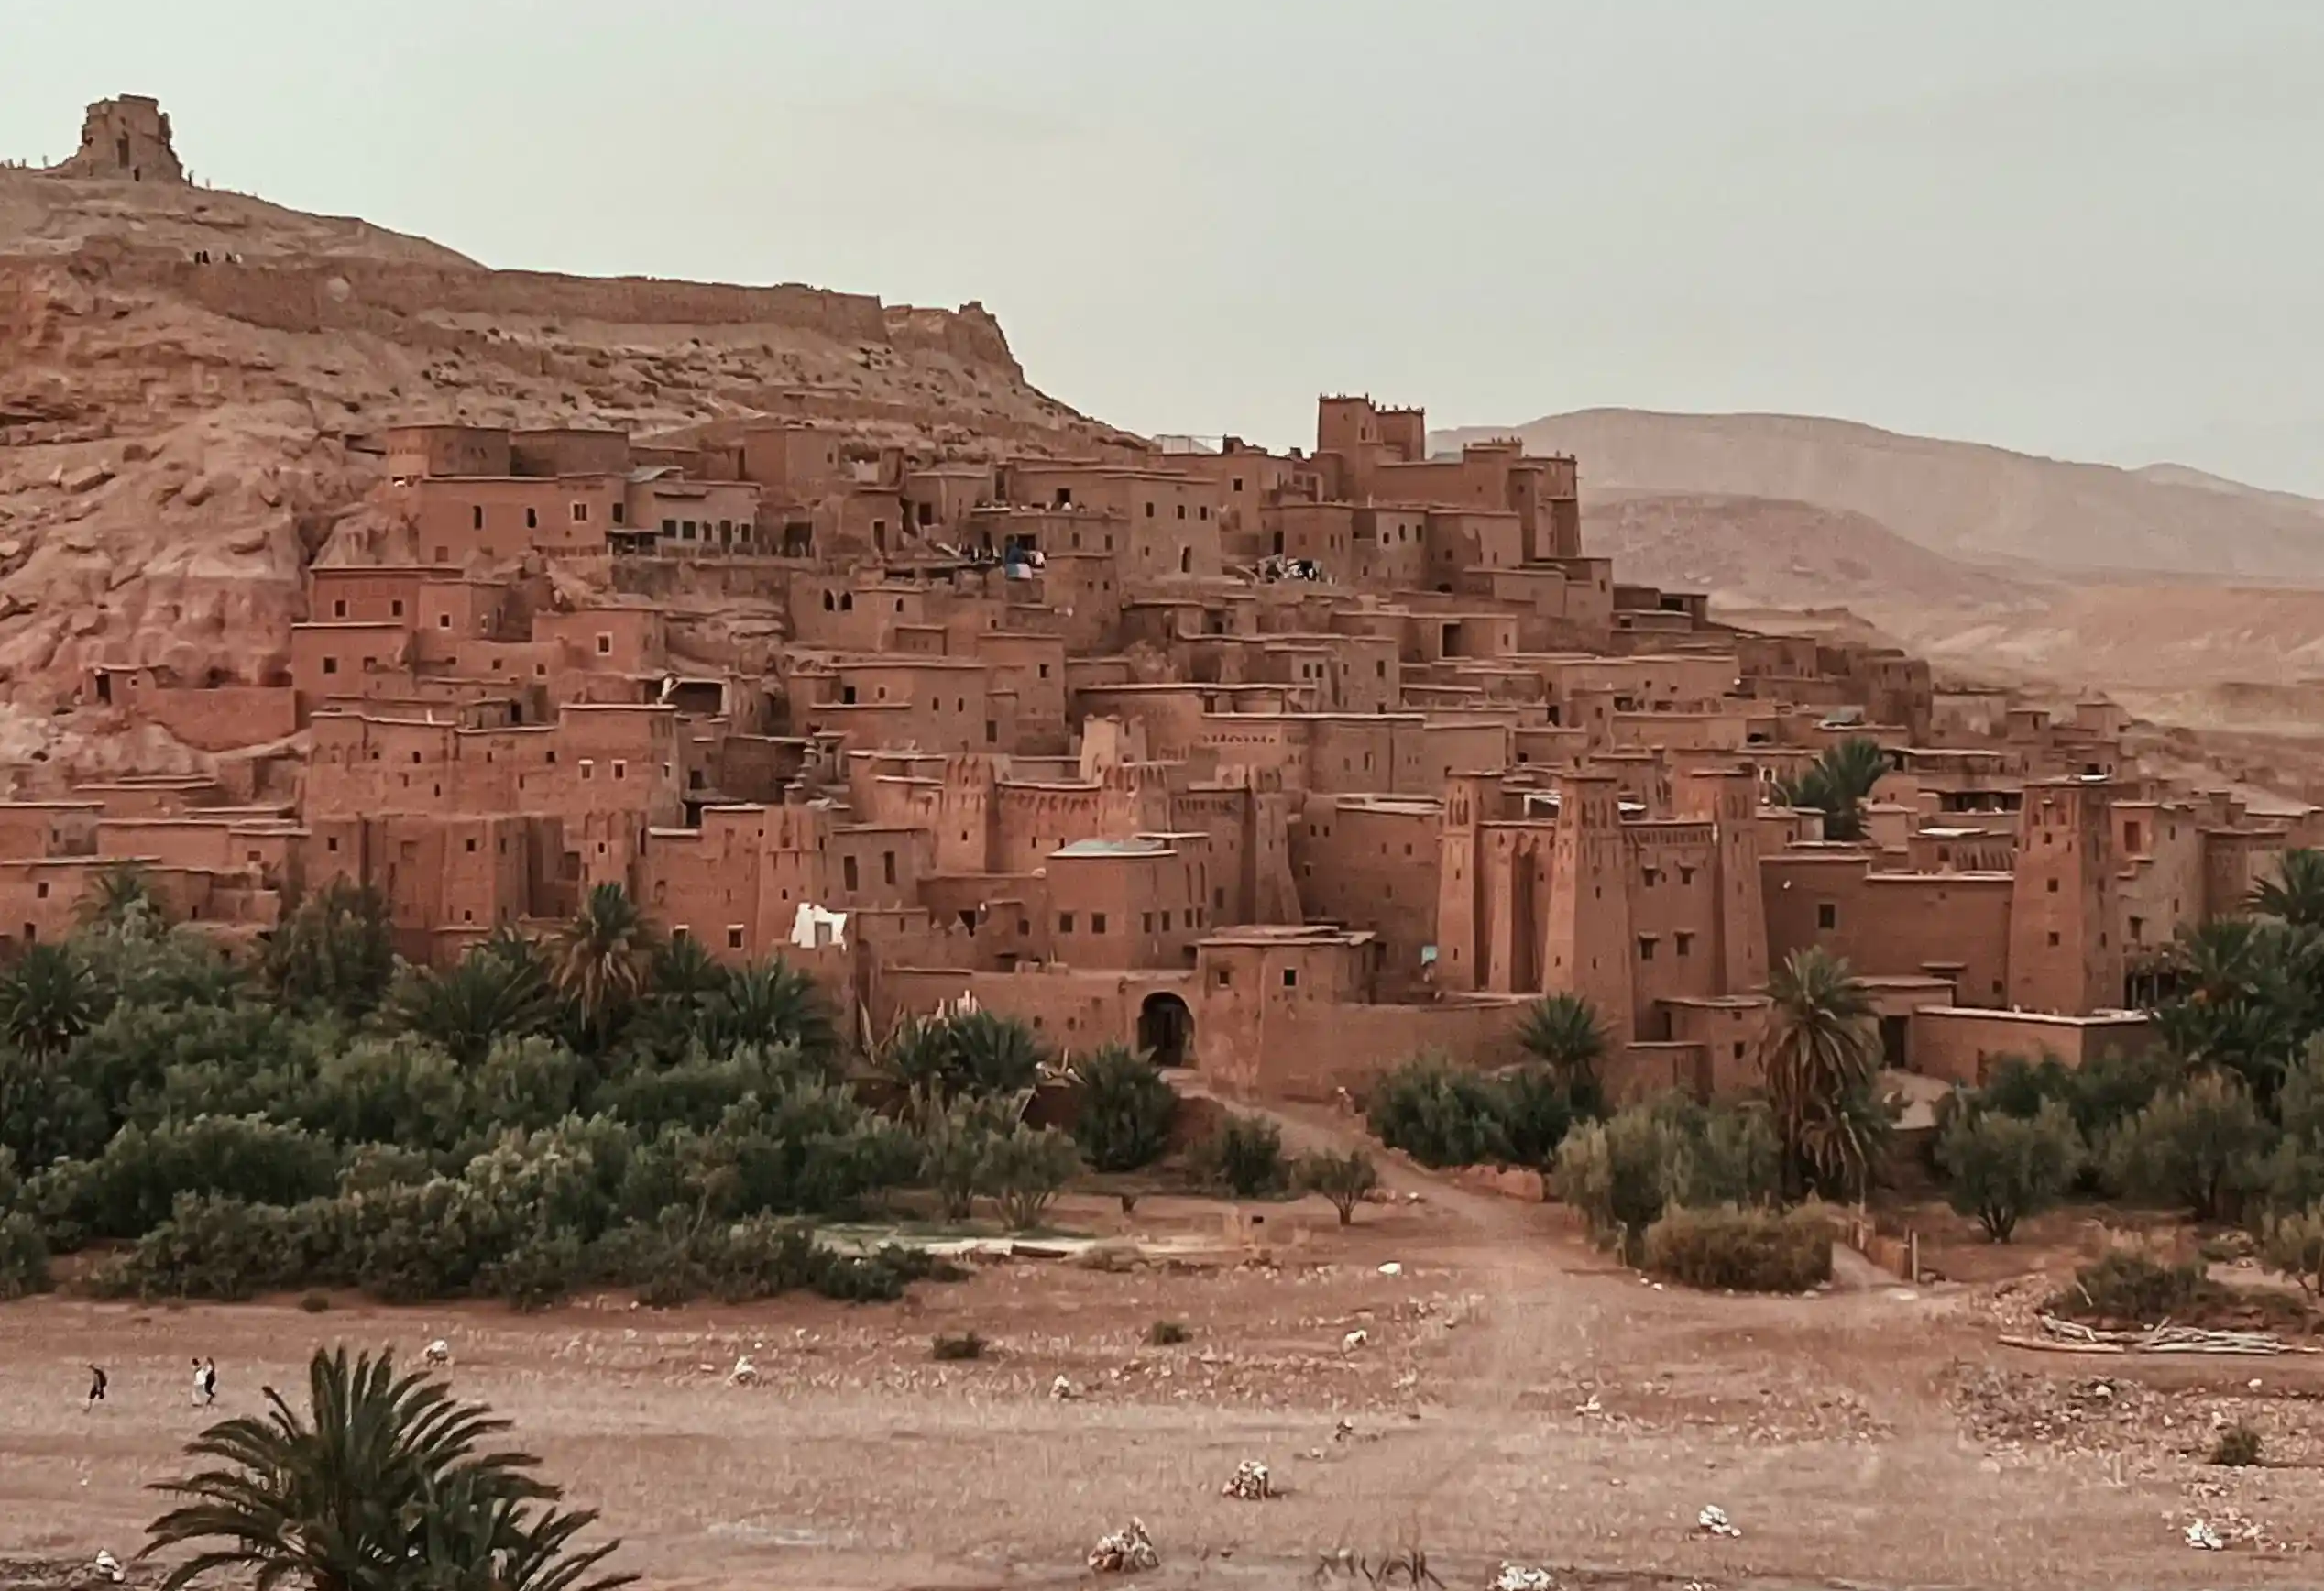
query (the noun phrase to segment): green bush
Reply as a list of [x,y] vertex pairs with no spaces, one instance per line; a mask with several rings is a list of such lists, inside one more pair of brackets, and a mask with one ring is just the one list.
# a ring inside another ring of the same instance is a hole
[[145,1234],[131,1250],[100,1274],[100,1289],[147,1298],[168,1297],[236,1301],[286,1287],[308,1275],[311,1225],[301,1212],[222,1196],[187,1193],[175,1200],[170,1218]]
[[1367,1101],[1367,1122],[1373,1136],[1385,1145],[1411,1156],[1418,1163],[1436,1169],[1507,1161],[1511,1156],[1504,1118],[1505,1102],[1491,1080],[1439,1054],[1424,1054],[1385,1073],[1372,1085]]
[[961,1097],[942,1107],[929,1100],[919,1138],[919,1178],[936,1191],[944,1219],[961,1223],[973,1217],[975,1198],[986,1189],[987,1162],[992,1140],[1016,1125],[1021,1107],[1017,1101]]
[[1978,1220],[1992,1241],[2008,1243],[2019,1220],[2055,1205],[2072,1184],[2085,1156],[2083,1147],[2065,1103],[2053,1098],[2030,1117],[1989,1111],[1959,1114],[1948,1122],[1936,1142],[1937,1161],[1946,1173],[1948,1198],[1955,1211]]
[[1360,1148],[1340,1153],[1318,1150],[1299,1157],[1292,1168],[1293,1184],[1302,1191],[1319,1193],[1333,1204],[1341,1225],[1351,1225],[1355,1206],[1379,1183],[1377,1170],[1370,1156]]
[[2315,1204],[2304,1210],[2271,1216],[2261,1227],[2259,1254],[2270,1265],[2294,1278],[2311,1300],[2324,1295],[2324,1204]]
[[124,1126],[77,1181],[70,1208],[59,1212],[93,1237],[135,1239],[170,1218],[174,1201],[181,1193],[216,1194],[257,1204],[290,1205],[334,1192],[339,1171],[339,1151],[319,1136],[255,1116],[207,1116],[144,1129],[133,1124]]
[[932,1277],[951,1278],[922,1254],[891,1245],[867,1257],[839,1254],[819,1244],[810,1224],[760,1215],[744,1221],[696,1225],[680,1217],[627,1226],[608,1234],[592,1256],[593,1273],[603,1280],[637,1289],[641,1300],[653,1307],[671,1307],[706,1295],[728,1305],[760,1300],[795,1290],[813,1290],[844,1301],[885,1301],[900,1297],[908,1282]]
[[1674,1093],[1628,1107],[1604,1122],[1584,1122],[1566,1140],[1549,1181],[1549,1192],[1582,1212],[1595,1237],[1636,1261],[1645,1232],[1671,1206],[1760,1205],[1773,1201],[1781,1190],[1781,1144],[1766,1107],[1759,1103],[1707,1107]]
[[47,1242],[38,1220],[28,1213],[20,1212],[0,1214],[0,1300],[10,1300],[48,1290],[51,1284]]
[[1799,1292],[1830,1280],[1833,1234],[1829,1221],[1814,1210],[1803,1208],[1781,1212],[1755,1209],[1693,1210],[1674,1207],[1647,1228],[1644,1244],[1644,1267],[1650,1272],[1695,1288],[1753,1291]]
[[2157,1098],[2115,1129],[2106,1147],[2106,1172],[2110,1184],[2123,1196],[2161,1206],[2190,1209],[2198,1220],[2219,1220],[2242,1194],[2263,1186],[2268,1172],[2265,1158],[2272,1146],[2271,1129],[2240,1082],[2205,1075]]
[[1262,1198],[1278,1195],[1288,1188],[1288,1170],[1278,1126],[1259,1115],[1227,1115],[1203,1147],[1198,1161],[1209,1178],[1238,1198]]
[[1704,1209],[1725,1205],[1751,1206],[1774,1202],[1782,1189],[1782,1147],[1768,1105],[1757,1100],[1705,1106],[1672,1093],[1644,1107],[1650,1118],[1661,1124],[1664,1196],[1668,1202]]
[[1568,1137],[1551,1179],[1554,1196],[1581,1213],[1599,1242],[1619,1248],[1627,1258],[1635,1258],[1645,1230],[1661,1216],[1666,1203],[1667,1170],[1683,1142],[1673,1127],[1648,1112],[1632,1107],[1605,1121],[1584,1124]]
[[2077,1270],[2074,1283],[2053,1297],[2048,1305],[2054,1312],[2086,1320],[2150,1326],[2182,1314],[2214,1293],[2200,1264],[2165,1265],[2133,1252],[2116,1250]]
[[1036,1228],[1049,1205],[1080,1168],[1080,1157],[1070,1136],[1054,1128],[1036,1128],[1020,1121],[1008,1133],[993,1136],[986,1146],[981,1179],[982,1186],[998,1203],[1005,1225],[1021,1232]]
[[1167,1147],[1170,1130],[1178,1109],[1178,1097],[1149,1056],[1117,1046],[1106,1046],[1077,1064],[1074,1073],[1080,1097],[1073,1132],[1091,1168],[1102,1173],[1135,1170],[1159,1158]]

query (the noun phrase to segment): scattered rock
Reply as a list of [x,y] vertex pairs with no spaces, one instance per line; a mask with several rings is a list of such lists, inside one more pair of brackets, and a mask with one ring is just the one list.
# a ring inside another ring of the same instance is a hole
[[1264,1500],[1274,1496],[1268,1468],[1263,1462],[1247,1460],[1239,1464],[1233,1475],[1222,1488],[1222,1495],[1247,1501]]
[[744,1387],[758,1385],[759,1373],[753,1361],[747,1355],[739,1356],[728,1377],[728,1383],[732,1386]]
[[1345,1333],[1342,1342],[1343,1353],[1351,1353],[1367,1344],[1369,1340],[1368,1333],[1365,1330],[1360,1328]]
[[1716,1505],[1706,1505],[1699,1511],[1696,1527],[1698,1532],[1717,1537],[1739,1538],[1743,1532],[1731,1522],[1724,1510]]
[[428,1343],[422,1354],[427,1365],[439,1366],[448,1365],[451,1361],[451,1352],[448,1343],[443,1339],[437,1339]]
[[107,466],[92,464],[65,473],[59,483],[66,491],[75,494],[85,493],[113,479],[113,471]]
[[1086,1564],[1092,1571],[1102,1573],[1132,1573],[1158,1568],[1158,1556],[1142,1520],[1134,1517],[1127,1527],[1102,1536],[1087,1554]]
[[1075,1400],[1080,1396],[1073,1382],[1066,1376],[1061,1374],[1055,1377],[1049,1389],[1050,1398],[1058,1400]]
[[1557,1581],[1548,1569],[1504,1562],[1490,1584],[1489,1591],[1557,1591]]
[[1379,1275],[1388,1278],[1397,1278],[1402,1275],[1403,1268],[1399,1263],[1392,1261],[1384,1263],[1377,1267]]

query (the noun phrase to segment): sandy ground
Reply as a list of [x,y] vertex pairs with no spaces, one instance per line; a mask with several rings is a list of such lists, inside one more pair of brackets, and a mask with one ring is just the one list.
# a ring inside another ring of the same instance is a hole
[[[660,1586],[967,1586],[1080,1583],[1090,1542],[1137,1514],[1164,1557],[1154,1586],[1361,1583],[1319,1561],[1342,1550],[1372,1559],[1417,1543],[1449,1586],[1483,1586],[1503,1557],[1638,1584],[2072,1586],[2317,1584],[2324,1565],[2300,1550],[2324,1515],[2315,1467],[2220,1471],[2200,1459],[2225,1409],[2269,1432],[2272,1451],[2303,1455],[2324,1361],[2284,1358],[2136,1367],[1996,1347],[1990,1288],[1958,1283],[1903,1289],[1858,1261],[1821,1297],[1747,1300],[1660,1289],[1606,1262],[1549,1210],[1397,1173],[1424,1201],[1366,1206],[1345,1234],[1321,1204],[1264,1207],[1277,1264],[1105,1272],[1054,1262],[1010,1261],[894,1305],[850,1307],[807,1300],[654,1313],[608,1298],[523,1318],[496,1308],[148,1308],[52,1298],[0,1309],[0,1555],[87,1559],[133,1551],[181,1443],[213,1416],[191,1406],[190,1358],[215,1355],[225,1411],[258,1409],[263,1383],[290,1386],[314,1344],[389,1344],[411,1357],[433,1336],[450,1339],[458,1387],[515,1419],[517,1438],[627,1541],[621,1561]],[[2182,1527],[2197,1515],[2258,1525],[2264,1539],[2216,1555],[2184,1546]],[[1240,1460],[1262,1458],[1288,1496],[1255,1505],[1219,1495]],[[973,1327],[996,1345],[980,1363],[931,1363],[930,1336]],[[1219,1220],[1184,1202],[1150,1201],[1140,1226]],[[1717,1503],[1744,1532],[1732,1541],[1695,1532],[1697,1510]],[[90,1361],[112,1372],[112,1399],[93,1413],[81,1403]],[[1190,1341],[1157,1349],[1142,1340],[1155,1320],[1184,1321]],[[1090,1203],[1066,1212],[1068,1224],[1120,1227],[1123,1217]],[[761,1386],[725,1385],[738,1354],[755,1359]]]

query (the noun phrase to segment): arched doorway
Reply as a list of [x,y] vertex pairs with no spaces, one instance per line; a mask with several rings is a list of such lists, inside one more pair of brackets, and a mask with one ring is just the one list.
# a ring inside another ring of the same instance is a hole
[[1192,1065],[1193,1016],[1184,1001],[1175,993],[1158,993],[1147,996],[1142,1004],[1137,1025],[1137,1042],[1140,1048],[1150,1052],[1157,1065],[1165,1069]]

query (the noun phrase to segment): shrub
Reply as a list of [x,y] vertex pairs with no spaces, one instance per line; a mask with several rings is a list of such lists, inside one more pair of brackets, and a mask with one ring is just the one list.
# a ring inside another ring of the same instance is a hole
[[20,1212],[0,1215],[0,1301],[11,1300],[49,1289],[49,1245],[36,1217]]
[[1191,1333],[1185,1323],[1173,1320],[1158,1320],[1150,1326],[1146,1334],[1146,1344],[1156,1346],[1181,1345],[1190,1340]]
[[1205,1145],[1200,1160],[1211,1178],[1239,1198],[1264,1198],[1283,1192],[1288,1185],[1288,1171],[1277,1125],[1258,1115],[1227,1115]]
[[185,1192],[225,1195],[255,1204],[290,1205],[334,1192],[339,1171],[339,1154],[328,1139],[256,1116],[209,1116],[146,1129],[125,1125],[80,1180],[70,1208],[60,1213],[96,1237],[136,1238],[170,1218],[175,1197]]
[[1992,1241],[2007,1243],[2020,1219],[2053,1206],[2072,1184],[2085,1152],[2065,1104],[2052,1098],[2029,1118],[1992,1110],[1956,1114],[1937,1139],[1937,1160],[1948,1176],[1948,1198],[1955,1211],[1976,1218]]
[[2074,1284],[2050,1300],[2050,1308],[2056,1312],[2096,1321],[2118,1321],[2149,1327],[2188,1309],[2209,1294],[2211,1288],[2199,1264],[2166,1266],[2134,1252],[2117,1250],[2077,1270]]
[[959,1333],[939,1333],[932,1341],[932,1357],[938,1361],[954,1362],[981,1359],[989,1345],[988,1341],[972,1329]]
[[1781,1212],[1763,1210],[1673,1208],[1647,1229],[1644,1245],[1645,1265],[1650,1271],[1695,1288],[1756,1291],[1798,1292],[1830,1280],[1833,1234],[1828,1221],[1815,1211],[1803,1208]]
[[979,1010],[926,1019],[905,1018],[881,1048],[881,1066],[893,1079],[915,1091],[925,1090],[947,1099],[961,1094],[1004,1095],[1033,1088],[1049,1055],[1031,1028],[1024,1023]]
[[333,1307],[328,1294],[319,1291],[309,1291],[301,1298],[300,1306],[302,1311],[312,1314],[326,1313]]
[[1341,1225],[1351,1225],[1354,1209],[1366,1194],[1378,1185],[1377,1170],[1370,1156],[1360,1148],[1342,1153],[1317,1151],[1300,1157],[1293,1166],[1293,1184],[1303,1191],[1320,1193],[1333,1205]]
[[936,1191],[945,1219],[964,1222],[973,1216],[975,1197],[989,1189],[989,1164],[993,1142],[1019,1124],[1023,1102],[1021,1098],[961,1097],[942,1107],[924,1094],[922,1101],[925,1123],[919,1137],[920,1178]]
[[981,1176],[984,1188],[998,1202],[1004,1223],[1013,1230],[1025,1231],[1036,1227],[1047,1209],[1065,1185],[1080,1169],[1080,1157],[1070,1136],[1054,1128],[1034,1126],[1021,1121],[1006,1133],[993,1136],[986,1147]]
[[321,890],[307,896],[270,937],[264,960],[265,975],[279,995],[289,1001],[327,1007],[350,1016],[360,1016],[378,1005],[395,973],[395,957],[386,902],[377,891],[336,878]]
[[2198,1220],[2217,1220],[2238,1195],[2261,1186],[2265,1171],[2263,1157],[2270,1146],[2270,1130],[2242,1085],[2223,1078],[2207,1075],[2157,1098],[2115,1130],[2107,1146],[2106,1172],[2111,1184],[2126,1196],[2160,1205],[2190,1208]]
[[2302,1211],[2269,1217],[2261,1231],[2260,1254],[2266,1263],[2293,1277],[2311,1300],[2324,1295],[2324,1203]]
[[144,1234],[127,1254],[100,1275],[100,1290],[126,1292],[141,1298],[170,1297],[238,1301],[284,1286],[306,1273],[308,1246],[299,1217],[291,1210],[215,1195],[186,1193],[175,1200],[170,1218]]
[[2247,1467],[2259,1465],[2262,1460],[2262,1440],[2259,1433],[2246,1423],[2239,1422],[2221,1431],[2216,1441],[2209,1462],[2216,1465]]
[[1684,1141],[1675,1125],[1635,1106],[1602,1123],[1588,1123],[1575,1130],[1561,1151],[1551,1182],[1558,1199],[1582,1212],[1593,1234],[1602,1242],[1620,1248],[1626,1257],[1635,1258],[1643,1232],[1662,1214],[1666,1201],[1667,1169]]
[[1695,1208],[1767,1204],[1778,1199],[1782,1187],[1782,1149],[1771,1113],[1764,1103],[1754,1101],[1705,1107],[1674,1093],[1646,1107],[1650,1116],[1662,1124],[1663,1191],[1667,1201]]
[[1403,1151],[1423,1165],[1438,1169],[1507,1160],[1511,1157],[1504,1119],[1505,1103],[1490,1078],[1458,1066],[1442,1054],[1426,1054],[1403,1063],[1375,1081],[1367,1103],[1367,1122],[1373,1136],[1387,1147]]
[[634,1223],[608,1233],[590,1253],[590,1272],[600,1279],[638,1289],[640,1300],[654,1308],[674,1306],[705,1295],[730,1304],[759,1300],[795,1289],[811,1289],[844,1301],[882,1301],[899,1298],[909,1281],[925,1278],[955,1279],[959,1273],[919,1253],[891,1245],[866,1256],[839,1254],[819,1243],[811,1225],[763,1216],[733,1223],[697,1223],[676,1210],[654,1223]]
[[1100,1172],[1123,1172],[1143,1168],[1165,1153],[1178,1099],[1149,1056],[1110,1045],[1095,1051],[1074,1069],[1080,1099],[1073,1132],[1091,1167]]

